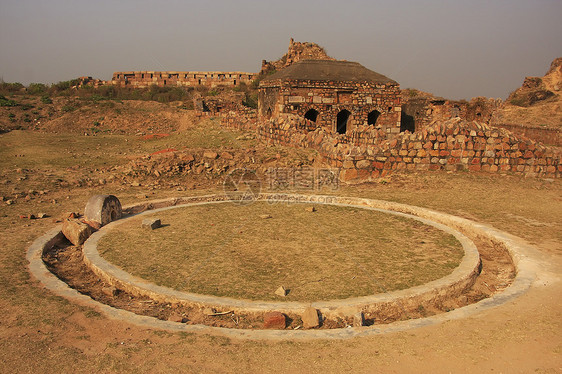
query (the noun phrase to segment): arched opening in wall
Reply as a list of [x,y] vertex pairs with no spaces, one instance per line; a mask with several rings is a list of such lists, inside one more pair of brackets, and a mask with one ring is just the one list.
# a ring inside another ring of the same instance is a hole
[[272,117],[272,112],[271,108],[268,108],[266,112],[266,118],[268,119]]
[[314,109],[310,109],[305,113],[304,118],[309,120],[313,122],[316,122],[319,112],[318,111]]
[[237,82],[236,83],[236,79],[233,80],[233,85],[236,86]]
[[369,112],[367,117],[367,121],[368,125],[375,125],[377,120],[379,117],[381,113],[379,111],[375,110],[374,110],[370,112]]
[[349,111],[344,109],[345,110],[340,111],[337,115],[336,129],[337,133],[341,134],[345,134],[347,130],[347,125],[349,118],[351,114]]
[[404,112],[403,111],[401,115],[400,128],[400,132],[409,131],[412,133],[415,131],[415,120],[413,116],[409,115]]

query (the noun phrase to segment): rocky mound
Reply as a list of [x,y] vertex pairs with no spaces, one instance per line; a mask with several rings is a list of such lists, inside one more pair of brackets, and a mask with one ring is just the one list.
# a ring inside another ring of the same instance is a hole
[[326,51],[320,46],[315,43],[305,42],[296,42],[291,38],[288,52],[279,59],[278,60],[269,62],[265,60],[262,61],[262,67],[260,74],[264,75],[287,67],[298,61],[306,59],[327,60],[335,60],[335,59],[327,55]]
[[553,61],[549,70],[543,77],[526,77],[521,87],[516,90],[509,95],[507,102],[513,105],[524,107],[527,107],[535,104],[541,101],[556,97],[559,99],[560,90],[562,86],[562,58],[558,58]]
[[503,107],[499,109],[492,119],[492,124],[516,124],[530,126],[537,126],[558,128],[562,127],[562,58],[557,58],[551,64],[549,71],[542,77],[526,77],[521,87],[510,94]]

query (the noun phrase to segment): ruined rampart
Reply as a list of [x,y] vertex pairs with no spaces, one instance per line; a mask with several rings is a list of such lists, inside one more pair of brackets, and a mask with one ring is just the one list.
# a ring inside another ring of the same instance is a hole
[[506,129],[491,127],[481,123],[465,121],[457,118],[442,122],[435,122],[415,134],[407,132],[389,136],[374,129],[365,129],[360,127],[346,134],[338,134],[319,127],[310,132],[310,121],[295,115],[285,114],[262,123],[234,113],[231,113],[222,120],[225,126],[248,130],[255,130],[259,138],[271,144],[280,144],[304,148],[315,148],[327,164],[342,169],[341,179],[345,181],[360,181],[383,176],[395,170],[418,170],[477,171],[495,173],[506,173],[531,177],[559,177],[562,173],[562,153],[555,148],[548,147],[525,137],[518,137]]
[[220,72],[204,71],[206,72],[194,71],[179,72],[171,71],[164,72],[152,71],[131,71],[127,72],[114,72],[111,83],[118,86],[138,88],[144,88],[153,85],[162,87],[167,86],[178,86],[182,87],[197,86],[206,86],[210,87],[225,86],[239,86],[241,83],[248,84],[254,79],[256,74],[244,72]]

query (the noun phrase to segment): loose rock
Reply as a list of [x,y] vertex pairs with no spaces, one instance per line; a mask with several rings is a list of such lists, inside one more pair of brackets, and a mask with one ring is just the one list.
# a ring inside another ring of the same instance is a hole
[[263,214],[259,216],[261,217],[259,218],[264,219],[269,219],[273,217],[269,214]]
[[306,206],[306,211],[311,212],[315,212],[317,211],[316,208],[317,207],[311,206],[307,207]]
[[203,156],[204,158],[215,159],[219,156],[218,155],[216,152],[209,151],[205,151],[203,154]]
[[284,286],[280,286],[275,292],[276,295],[284,297],[287,295],[287,291]]
[[302,316],[303,326],[305,328],[314,328],[319,326],[320,322],[319,317],[319,313],[316,309],[312,307],[307,307],[305,311]]
[[118,289],[113,286],[106,286],[108,287],[103,287],[101,290],[102,293],[107,296],[110,297],[116,296],[118,293]]
[[156,229],[160,227],[161,227],[161,220],[159,219],[153,218],[155,219],[144,219],[142,222],[141,226],[144,228],[149,228],[152,230]]
[[84,243],[89,237],[92,233],[92,228],[88,225],[82,222],[77,219],[68,219],[63,222],[62,232],[69,241],[74,245],[80,245]]
[[180,323],[183,323],[187,320],[183,316],[177,313],[173,313],[168,317],[168,321]]
[[284,314],[280,312],[269,312],[264,315],[264,323],[263,327],[266,329],[285,329],[286,325],[286,318]]

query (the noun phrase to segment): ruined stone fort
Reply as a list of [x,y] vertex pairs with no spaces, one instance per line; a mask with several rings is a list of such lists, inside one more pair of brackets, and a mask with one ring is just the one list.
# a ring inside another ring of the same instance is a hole
[[[258,107],[255,111],[244,106],[240,97],[238,102],[223,103],[220,98],[201,98],[201,110],[222,115],[222,125],[255,132],[260,139],[269,143],[316,149],[323,163],[341,169],[341,179],[345,181],[361,181],[383,176],[395,170],[462,170],[525,175],[557,177],[562,174],[561,152],[519,134],[498,127],[506,127],[517,132],[518,126],[498,124],[490,127],[496,109],[503,103],[498,99],[476,98],[470,102],[447,100],[413,90],[401,91],[399,84],[394,80],[354,62],[333,59],[320,47],[312,43],[299,43],[291,39],[288,53],[274,62],[262,61],[261,73],[225,72],[115,72],[111,84],[138,88],[151,86],[233,86],[258,82]],[[555,144],[560,140],[559,132],[551,134],[539,128],[537,139]],[[562,63],[558,63],[550,70],[559,73]]]
[[170,86],[188,87],[193,86],[207,86],[212,88],[219,86],[236,86],[242,83],[249,84],[255,78],[256,74],[243,72],[191,71],[180,72],[174,71],[131,71],[127,72],[114,72],[111,84],[123,87],[145,88],[154,85],[161,87]]

